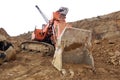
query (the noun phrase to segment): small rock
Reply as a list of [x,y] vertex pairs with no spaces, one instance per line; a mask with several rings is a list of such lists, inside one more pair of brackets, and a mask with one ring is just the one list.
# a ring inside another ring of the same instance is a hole
[[108,43],[110,44],[114,44],[115,42],[115,40],[109,40]]
[[61,72],[64,76],[68,73],[67,72],[65,69],[62,69]]
[[113,56],[115,54],[113,52],[109,52],[108,54],[109,56]]
[[94,43],[96,44],[100,44],[101,43],[100,40],[95,40]]
[[69,70],[70,74],[70,78],[73,78],[74,74],[74,71],[70,69]]
[[120,56],[120,52],[119,51],[115,51],[115,56]]
[[81,68],[80,68],[77,70],[81,73],[85,70]]
[[107,73],[108,71],[103,68],[98,68],[98,71],[103,73]]

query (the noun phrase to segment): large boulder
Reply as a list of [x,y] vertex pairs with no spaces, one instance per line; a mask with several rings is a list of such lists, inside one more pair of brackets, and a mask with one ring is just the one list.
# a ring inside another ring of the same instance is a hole
[[16,51],[13,45],[13,44],[7,39],[11,37],[7,34],[7,32],[2,28],[0,28],[0,64],[1,64],[6,61],[14,60],[16,57]]
[[6,61],[15,60],[16,56],[16,51],[13,46],[12,43],[9,42],[5,40],[1,41],[0,42],[0,64],[1,64]]

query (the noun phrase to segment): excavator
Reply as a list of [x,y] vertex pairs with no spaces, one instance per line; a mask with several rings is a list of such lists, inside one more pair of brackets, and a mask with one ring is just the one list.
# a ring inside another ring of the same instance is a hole
[[[46,22],[47,23],[42,25],[42,29],[35,29],[32,34],[32,39],[29,41],[22,42],[20,46],[22,50],[36,51],[40,52],[44,55],[51,56],[53,57],[52,64],[57,70],[62,71],[64,67],[64,63],[80,64],[84,64],[90,66],[93,71],[95,70],[94,64],[94,60],[92,54],[91,48],[92,46],[91,42],[92,38],[92,32],[90,30],[86,30],[72,27],[68,25],[65,21],[66,16],[64,14],[57,16],[57,18],[60,17],[60,19],[59,20],[55,20],[57,19],[53,17],[51,20],[48,20],[47,18],[37,5],[35,6],[42,16]],[[60,9],[56,12],[60,12],[65,11],[66,14],[68,11],[67,7],[62,9]],[[53,14],[56,18],[55,14],[54,13]]]

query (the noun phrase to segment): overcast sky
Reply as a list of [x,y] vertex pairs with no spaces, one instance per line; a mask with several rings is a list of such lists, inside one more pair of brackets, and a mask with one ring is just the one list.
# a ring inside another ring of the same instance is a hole
[[38,11],[35,7],[35,5],[38,5],[40,8],[45,14],[48,18],[49,20],[52,16],[52,13],[58,9],[60,7],[64,6],[69,8],[69,12],[68,12],[66,20],[67,22],[71,22],[84,19],[86,18],[90,18],[107,14],[118,11],[120,11],[120,0],[0,0],[0,27],[2,27],[7,31],[10,36],[16,36],[23,33],[27,33],[29,31],[33,31],[36,25],[38,27],[36,28],[41,28],[41,26],[44,22],[45,23],[43,19]]

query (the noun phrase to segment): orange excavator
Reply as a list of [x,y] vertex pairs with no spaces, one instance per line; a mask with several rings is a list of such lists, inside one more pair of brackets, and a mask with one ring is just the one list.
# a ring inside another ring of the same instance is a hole
[[74,28],[68,25],[65,20],[66,19],[66,15],[68,12],[68,8],[64,7],[62,7],[58,10],[55,12],[53,12],[53,18],[50,20],[48,20],[44,14],[36,4],[36,7],[46,22],[48,24],[43,24],[42,27],[42,29],[35,29],[32,34],[32,40],[24,42],[21,45],[21,49],[24,50],[34,51],[38,51],[44,55],[52,55],[53,57],[52,63],[54,67],[60,71],[62,71],[64,66],[63,63],[67,63],[82,64],[90,65],[91,66],[93,70],[95,70],[94,66],[94,62],[92,54],[90,50],[92,45],[91,46],[92,33],[91,31],[82,29]]
[[54,53],[56,42],[58,37],[59,37],[66,25],[66,20],[65,22],[66,15],[68,11],[68,9],[64,7],[61,7],[58,11],[54,12],[53,13],[53,18],[50,20],[47,19],[47,18],[37,5],[34,7],[36,7],[42,16],[43,18],[46,22],[47,23],[42,25],[42,29],[37,29],[35,28],[34,32],[32,34],[32,41],[27,41],[22,43],[21,45],[22,49],[27,50],[36,51],[40,51],[40,52],[44,54],[42,55],[53,55]]

